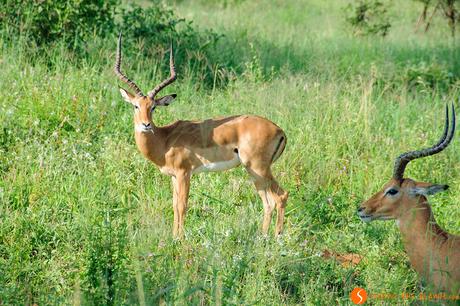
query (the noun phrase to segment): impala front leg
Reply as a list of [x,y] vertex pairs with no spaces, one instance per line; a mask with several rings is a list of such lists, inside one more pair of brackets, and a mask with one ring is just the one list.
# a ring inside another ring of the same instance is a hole
[[185,217],[187,210],[187,206],[190,187],[190,182],[191,176],[187,173],[180,173],[173,177],[174,192],[173,196],[174,218],[174,222],[173,233],[174,237],[181,238],[184,234],[184,227]]

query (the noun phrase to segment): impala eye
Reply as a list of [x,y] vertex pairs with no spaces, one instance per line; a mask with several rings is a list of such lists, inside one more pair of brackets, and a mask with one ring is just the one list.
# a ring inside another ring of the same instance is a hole
[[392,188],[390,189],[386,192],[386,193],[390,195],[396,195],[399,191],[396,189]]
[[139,106],[138,105],[134,105],[134,107],[137,111],[139,108]]

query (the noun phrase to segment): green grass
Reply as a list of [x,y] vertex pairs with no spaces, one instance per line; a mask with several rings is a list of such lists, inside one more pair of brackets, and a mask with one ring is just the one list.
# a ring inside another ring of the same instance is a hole
[[[261,236],[262,205],[245,171],[239,168],[223,173],[201,174],[193,178],[184,241],[172,240],[172,200],[170,179],[162,174],[138,152],[133,140],[132,109],[120,98],[112,69],[115,40],[100,42],[105,48],[93,49],[90,60],[77,62],[58,46],[48,51],[48,60],[28,54],[26,40],[12,45],[1,39],[0,84],[0,304],[179,304],[346,304],[352,289],[359,285],[371,293],[420,293],[416,273],[409,267],[395,222],[362,223],[354,213],[360,202],[378,190],[391,175],[393,160],[402,151],[432,144],[442,131],[443,105],[459,99],[460,83],[446,81],[443,72],[460,77],[460,55],[443,24],[437,24],[427,36],[412,31],[418,13],[409,2],[400,9],[393,8],[394,28],[386,39],[349,37],[343,19],[343,1],[246,1],[226,6],[198,1],[171,3],[180,15],[192,20],[202,29],[211,28],[225,35],[216,51],[223,63],[214,67],[216,75],[234,75],[225,86],[204,86],[197,81],[197,72],[185,63],[177,66],[181,77],[168,91],[178,93],[179,99],[173,104],[156,112],[154,120],[159,126],[180,119],[196,119],[245,113],[262,115],[281,126],[289,137],[286,151],[274,166],[274,172],[283,187],[290,192],[286,215],[285,234],[278,240]],[[459,144],[457,140],[442,154],[411,163],[406,174],[414,179],[450,184],[449,191],[431,199],[436,219],[447,231],[458,234],[460,230],[460,163]],[[158,63],[156,59],[127,56],[124,62],[125,71],[147,91],[162,77],[152,74]],[[358,266],[347,268],[317,255],[325,249],[338,252],[360,254],[365,257]],[[410,79],[411,71],[415,71],[419,77]],[[237,63],[230,72],[228,63]],[[439,82],[432,87],[431,78]]]

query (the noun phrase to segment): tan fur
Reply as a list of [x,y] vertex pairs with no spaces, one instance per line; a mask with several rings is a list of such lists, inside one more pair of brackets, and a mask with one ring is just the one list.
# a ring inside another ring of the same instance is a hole
[[[226,166],[232,166],[237,157],[246,168],[254,180],[256,188],[264,204],[264,219],[262,228],[264,233],[268,232],[272,212],[275,207],[278,214],[275,235],[279,234],[283,231],[284,210],[289,195],[278,185],[271,172],[271,165],[279,156],[283,150],[286,143],[286,136],[280,128],[270,121],[262,117],[246,115],[196,121],[178,121],[166,126],[158,127],[153,124],[151,110],[156,102],[145,96],[134,96],[122,90],[123,97],[133,105],[137,105],[139,109],[135,111],[134,120],[134,125],[149,124],[153,128],[149,131],[135,131],[135,138],[138,148],[143,155],[158,166],[161,172],[172,177],[173,185],[173,197],[174,221],[173,234],[178,237],[183,235],[184,222],[187,209],[190,184],[190,180],[194,170],[201,169],[209,164],[230,161]],[[235,167],[240,163],[236,162]]]
[[[442,290],[456,294],[460,294],[460,236],[451,235],[439,227],[435,220],[429,203],[424,195],[414,194],[414,190],[435,186],[428,183],[416,182],[410,179],[404,179],[401,183],[393,178],[385,185],[383,189],[362,204],[358,213],[363,219],[368,217],[374,220],[397,219],[404,245],[412,266],[422,278],[436,290]],[[396,195],[392,196],[384,193],[389,188],[394,188],[400,191]]]

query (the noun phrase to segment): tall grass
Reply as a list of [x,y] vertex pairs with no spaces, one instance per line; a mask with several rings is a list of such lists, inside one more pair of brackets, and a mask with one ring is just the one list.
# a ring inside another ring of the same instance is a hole
[[[182,241],[172,240],[172,199],[170,181],[138,153],[133,140],[132,109],[120,99],[112,67],[115,41],[94,39],[95,48],[87,60],[77,61],[63,48],[55,47],[45,56],[31,56],[25,39],[11,45],[2,39],[0,81],[0,303],[11,304],[190,304],[255,304],[262,305],[347,303],[350,290],[359,285],[374,293],[420,292],[416,275],[409,266],[398,231],[393,222],[362,224],[355,214],[358,203],[379,189],[391,174],[393,159],[402,151],[432,144],[441,132],[444,103],[456,101],[459,94],[459,53],[440,25],[427,37],[410,32],[416,14],[408,4],[394,13],[396,24],[388,39],[349,37],[344,28],[340,1],[238,1],[225,7],[200,1],[171,3],[181,15],[193,20],[202,28],[213,28],[226,36],[220,40],[213,69],[215,76],[230,74],[227,82],[217,86],[199,84],[199,72],[184,62],[177,66],[181,77],[169,91],[178,92],[179,98],[174,104],[155,113],[154,122],[160,126],[178,119],[198,119],[242,113],[259,114],[275,122],[285,130],[289,140],[286,150],[274,167],[275,176],[290,194],[286,216],[286,230],[283,237],[277,240],[261,236],[262,205],[247,174],[241,168],[222,173],[196,175],[193,179],[186,225],[186,238]],[[446,193],[431,199],[437,221],[448,231],[458,233],[460,226],[460,157],[457,142],[442,154],[411,163],[406,174],[415,179],[449,184],[453,187]],[[127,52],[123,68],[146,90],[161,79],[163,63]],[[346,267],[317,255],[326,250],[363,254],[364,259],[357,267]]]

